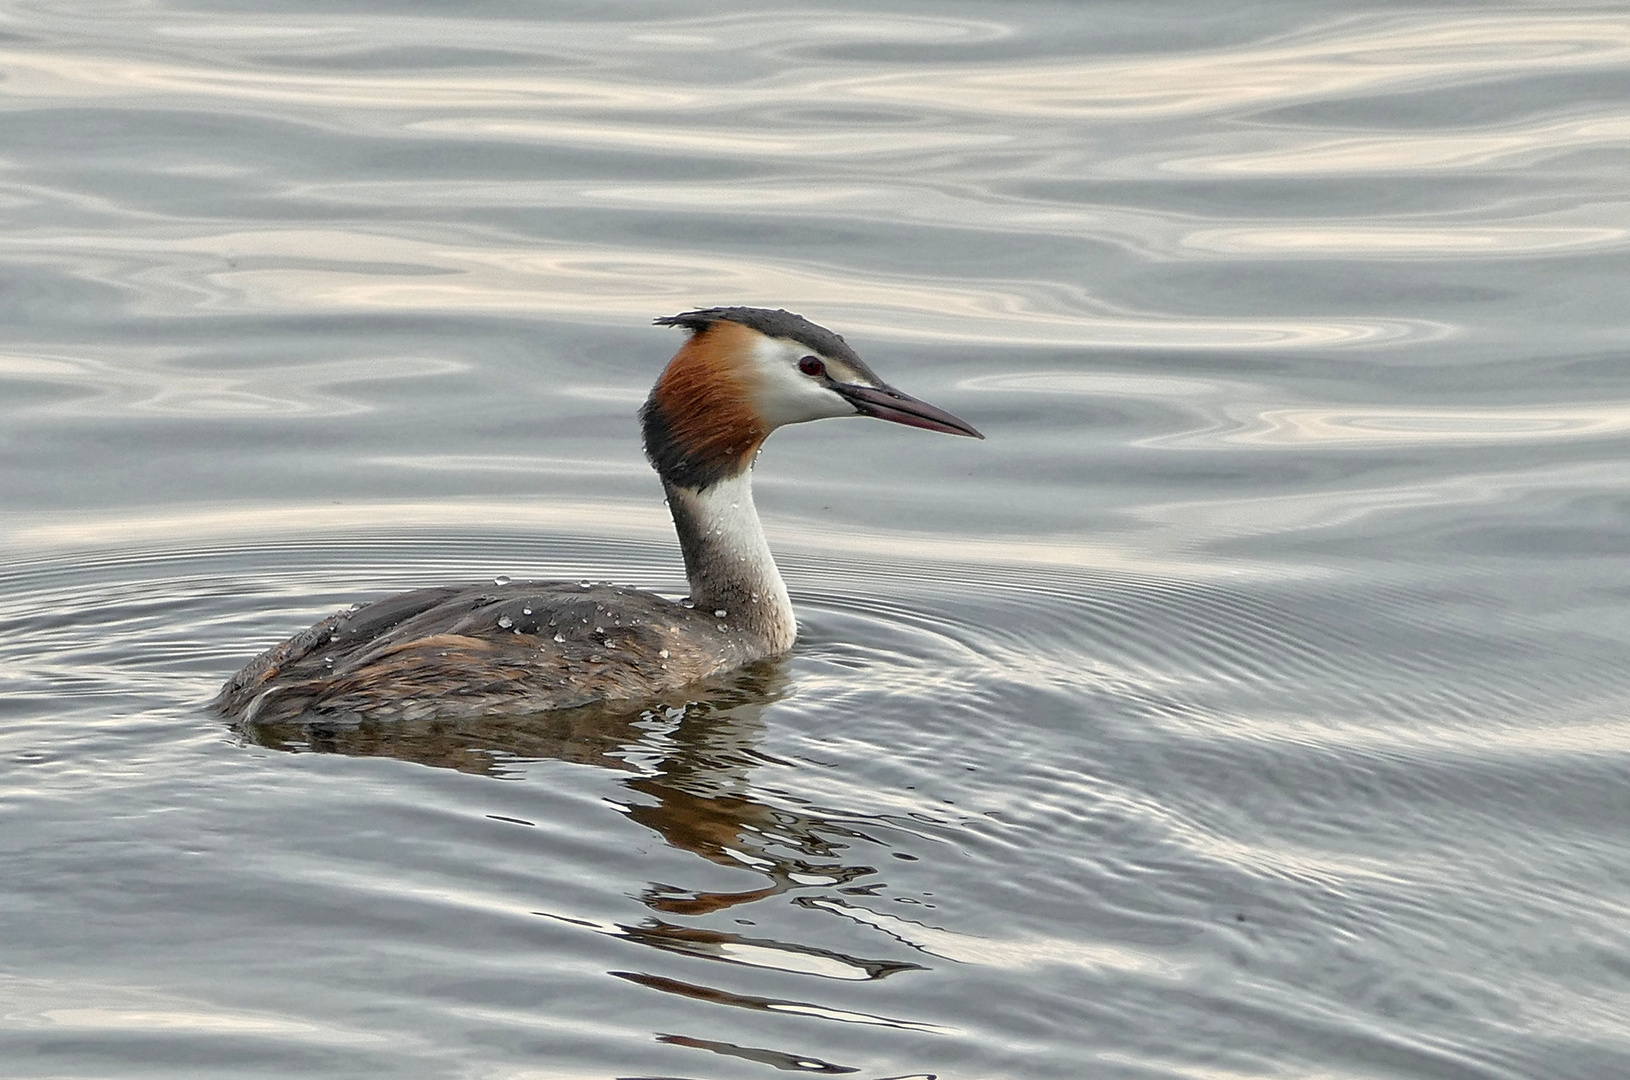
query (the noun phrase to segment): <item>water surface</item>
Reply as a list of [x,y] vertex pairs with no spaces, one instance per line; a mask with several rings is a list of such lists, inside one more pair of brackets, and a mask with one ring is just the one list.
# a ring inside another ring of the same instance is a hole
[[[755,1077],[1592,1078],[1630,1074],[1630,723],[1626,723],[1630,381],[1625,362],[1630,22],[1618,6],[915,4],[796,8],[237,4],[13,4],[0,28],[0,1032],[7,1076]],[[802,619],[797,649],[679,707],[447,725],[226,727],[203,704],[246,658],[333,609],[410,585],[497,577],[592,577],[682,593],[679,558],[632,414],[678,337],[649,319],[720,302],[787,306],[839,331],[888,379],[978,424],[984,444],[856,421],[780,432],[757,468],[758,501]]]

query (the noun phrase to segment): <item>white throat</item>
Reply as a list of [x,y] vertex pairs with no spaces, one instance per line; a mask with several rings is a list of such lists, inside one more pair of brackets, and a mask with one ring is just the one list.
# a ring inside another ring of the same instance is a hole
[[750,468],[739,474],[719,481],[700,491],[664,482],[684,558],[693,601],[699,610],[727,612],[726,621],[744,634],[762,640],[762,656],[774,655],[789,649],[796,636],[796,624],[788,593],[770,552],[753,500]]

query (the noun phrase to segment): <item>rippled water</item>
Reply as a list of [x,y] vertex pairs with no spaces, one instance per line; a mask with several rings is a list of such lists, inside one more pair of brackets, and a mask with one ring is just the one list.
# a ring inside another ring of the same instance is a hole
[[[1630,22],[1621,5],[879,5],[838,9],[241,3],[12,3],[0,23],[0,1072],[7,1076],[769,1077],[783,1072],[892,1077],[1618,1078],[1630,1074],[1629,369],[1626,362]],[[229,729],[202,705],[245,658],[342,604],[428,581],[583,575],[681,591],[679,557],[631,415],[677,338],[648,319],[717,302],[788,306],[844,333],[884,376],[981,426],[985,444],[853,421],[779,433],[758,469],[759,502],[803,621],[798,648],[682,709],[446,725]]]

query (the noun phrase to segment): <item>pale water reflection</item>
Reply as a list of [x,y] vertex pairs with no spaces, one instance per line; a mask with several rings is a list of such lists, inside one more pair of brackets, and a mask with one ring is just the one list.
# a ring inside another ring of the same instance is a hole
[[140,313],[182,310],[203,314],[228,310],[269,314],[476,313],[564,318],[580,323],[625,325],[643,319],[653,307],[685,309],[700,295],[731,295],[747,303],[771,303],[776,296],[801,295],[810,311],[849,311],[852,328],[882,337],[1015,346],[1076,345],[1135,347],[1291,348],[1374,343],[1442,335],[1442,328],[1412,320],[1297,320],[1173,317],[1111,305],[1076,287],[994,280],[937,281],[930,276],[867,275],[806,263],[588,246],[524,244],[520,237],[488,237],[487,247],[473,249],[369,231],[231,233],[159,240],[56,237],[47,241],[58,254],[79,253],[81,277],[142,295],[132,306]]
[[1437,88],[1515,74],[1615,68],[1630,60],[1630,21],[1621,14],[1484,14],[1444,18],[1439,13],[1419,13],[1401,17],[1350,17],[1316,29],[1288,33],[1262,44],[1131,57],[1108,56],[1081,63],[937,68],[922,73],[877,76],[849,89],[858,97],[908,102],[927,110],[955,109],[1035,118],[1120,119],[1255,110],[1313,99],[1342,99],[1430,84]]
[[[300,0],[11,4],[0,22],[0,809],[0,1057],[7,1077],[941,1077],[1291,1077],[1615,1080],[1630,1073],[1626,723],[1630,376],[1624,359],[1630,22],[1617,6],[886,4],[817,11],[648,3],[614,12],[494,2],[330,9]],[[609,580],[682,594],[679,554],[632,417],[677,338],[650,319],[715,302],[783,305],[833,327],[889,379],[976,422],[989,441],[923,439],[858,420],[780,432],[757,466],[756,495],[802,620],[798,648],[735,682],[636,709],[422,725],[229,729],[202,706],[245,658],[323,614],[402,587],[500,576]]]

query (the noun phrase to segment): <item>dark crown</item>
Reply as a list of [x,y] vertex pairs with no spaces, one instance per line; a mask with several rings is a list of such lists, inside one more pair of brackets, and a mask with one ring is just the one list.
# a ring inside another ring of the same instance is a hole
[[795,341],[828,358],[842,361],[854,367],[861,373],[871,374],[865,364],[841,336],[798,315],[782,309],[768,309],[748,307],[718,307],[687,312],[654,320],[656,325],[684,327],[693,331],[700,331],[717,322],[725,321],[740,324],[767,336]]

